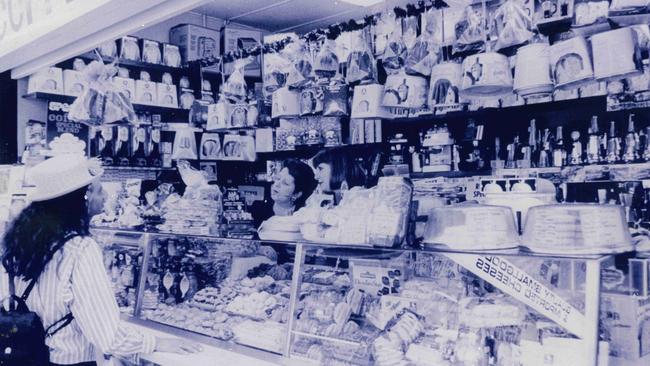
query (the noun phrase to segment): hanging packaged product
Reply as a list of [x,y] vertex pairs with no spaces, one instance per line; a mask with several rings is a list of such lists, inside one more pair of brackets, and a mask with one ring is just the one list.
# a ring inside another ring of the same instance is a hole
[[232,104],[230,108],[230,112],[229,116],[228,125],[229,128],[239,128],[248,126],[248,118],[249,104],[241,102],[243,103]]
[[135,87],[135,102],[139,104],[153,105],[157,105],[158,102],[157,83],[151,81],[150,74],[146,71],[140,71],[140,79],[136,80]]
[[517,54],[514,81],[514,92],[523,97],[538,97],[551,94],[553,91],[553,82],[551,78],[550,47],[548,43],[535,43],[524,46],[518,49]]
[[64,94],[63,69],[56,67],[47,67],[29,76],[28,85],[28,93],[41,92],[59,94]]
[[[454,5],[454,6],[441,9],[437,9],[434,7],[424,12],[421,17],[421,25],[422,33],[427,35],[430,42],[439,45],[447,45],[451,44],[456,40],[455,27],[463,18],[465,12],[463,7]],[[468,3],[466,0],[464,4]]]
[[213,103],[215,102],[212,90],[212,86],[210,81],[208,80],[202,80],[201,85],[201,101],[203,101],[209,103]]
[[589,81],[594,77],[591,59],[585,38],[581,36],[579,36],[553,44],[550,48],[550,60],[556,88],[563,89],[573,89]]
[[453,45],[453,51],[454,53],[475,51],[483,49],[486,38],[486,18],[485,20],[486,15],[481,6],[474,6],[470,5],[465,8],[463,17],[456,25],[456,35],[457,37]]
[[418,37],[413,47],[409,48],[405,64],[406,65],[405,70],[407,74],[415,75],[419,75],[427,77],[431,74],[431,69],[437,62],[439,58],[439,49],[431,40],[431,35],[425,34]]
[[407,48],[402,35],[401,31],[394,31],[391,35],[384,53],[382,61],[383,66],[387,74],[396,74],[404,67],[408,49]]
[[380,57],[384,55],[389,39],[391,35],[398,32],[401,34],[402,29],[400,23],[396,18],[394,12],[386,11],[380,15],[375,25],[372,26],[372,32],[374,48],[374,56]]
[[157,97],[158,105],[165,107],[178,108],[178,95],[176,87],[172,82],[172,76],[168,73],[164,73],[162,78],[162,82],[157,84]]
[[339,66],[339,60],[335,52],[336,46],[335,41],[330,39],[326,39],[321,46],[320,50],[316,56],[314,67],[314,71],[318,78],[332,78],[337,74]]
[[443,114],[452,111],[457,111],[462,109],[463,105],[460,101],[459,90],[462,80],[462,68],[460,64],[455,62],[445,62],[436,65],[432,68],[430,82],[430,87],[428,101],[429,108],[435,108],[435,113]]
[[318,145],[322,143],[321,124],[321,117],[312,116],[304,120],[303,118],[304,131],[303,135],[302,140],[305,145]]
[[195,134],[193,129],[189,128],[184,128],[182,129],[178,129],[175,133],[174,143],[173,146],[173,150],[171,158],[175,160],[187,159],[190,160],[197,160],[197,152],[196,139]]
[[407,108],[420,108],[426,105],[428,91],[426,79],[420,76],[408,75],[402,70],[397,74],[390,75],[387,77],[382,100],[382,105],[386,107]]
[[97,125],[118,122],[123,120],[132,121],[136,120],[136,116],[129,98],[121,91],[120,92],[110,80],[118,72],[114,66],[106,65],[99,61],[93,61],[85,68],[83,72],[88,83],[88,88],[78,97],[75,100],[70,107],[68,118],[72,121],[85,123],[89,125]]
[[512,74],[508,58],[504,55],[494,52],[487,52],[468,56],[463,61],[463,79],[461,89],[462,93],[468,96],[497,96],[511,92],[513,85]]
[[203,133],[202,135],[200,147],[200,160],[216,160],[220,157],[221,151],[221,144],[219,135],[215,133]]
[[79,96],[87,87],[87,81],[82,71],[86,66],[82,59],[75,59],[73,66],[74,70],[63,70],[63,80],[64,94],[74,96]]
[[348,116],[348,87],[342,79],[335,79],[323,87],[323,116]]
[[347,71],[346,80],[348,84],[361,83],[359,82],[376,80],[377,71],[376,68],[375,60],[366,40],[363,33],[359,32],[353,42],[353,47],[347,60]]
[[317,114],[322,113],[323,111],[324,91],[322,86],[311,83],[310,85],[304,87],[300,93],[300,115],[303,116]]
[[256,157],[255,146],[255,141],[253,136],[246,136],[230,134],[225,134],[223,140],[222,154],[220,160],[252,161],[255,161]]
[[384,86],[380,84],[369,84],[367,85],[358,85],[354,87],[351,111],[351,118],[358,118],[362,119],[375,118],[394,118],[390,110],[381,103],[384,96]]
[[524,43],[533,37],[534,33],[531,32],[532,26],[532,19],[524,7],[522,2],[518,0],[506,0],[496,11],[494,15],[494,26],[497,28],[498,38],[494,49],[498,50]]
[[[627,27],[592,35],[591,42],[593,59],[594,73],[595,78],[600,81],[607,81],[620,79],[641,74],[643,69],[640,46],[638,46],[637,33],[633,31],[631,27]],[[616,49],[616,53],[611,51]]]
[[234,70],[222,88],[222,91],[225,97],[230,101],[234,103],[245,101],[247,94],[247,85],[244,76],[244,69],[252,60],[252,58],[247,58],[243,59],[239,59],[234,62]]
[[309,81],[313,72],[312,58],[307,45],[304,40],[296,40],[285,47],[282,53],[285,58],[291,63],[287,77],[286,85],[293,88],[299,88]]
[[286,69],[287,71],[290,65],[287,60],[283,56],[272,49],[272,52],[264,54],[263,61],[264,66],[263,71],[263,91],[264,99],[270,102],[274,91],[286,85],[287,77]]
[[296,91],[291,90],[287,87],[284,87],[277,90],[273,93],[272,118],[278,118],[298,116],[300,113],[300,94]]

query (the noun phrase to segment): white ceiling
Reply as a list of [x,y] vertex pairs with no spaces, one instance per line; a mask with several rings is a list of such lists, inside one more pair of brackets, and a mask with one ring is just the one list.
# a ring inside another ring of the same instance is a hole
[[247,0],[243,1],[221,0],[212,0],[206,4],[196,9],[197,12],[221,19],[231,19],[235,22],[267,30],[271,32],[288,31],[301,33],[351,19],[361,19],[366,15],[371,14],[400,5],[411,3],[417,3],[417,0],[385,0],[380,4],[370,7],[356,6],[339,0]]

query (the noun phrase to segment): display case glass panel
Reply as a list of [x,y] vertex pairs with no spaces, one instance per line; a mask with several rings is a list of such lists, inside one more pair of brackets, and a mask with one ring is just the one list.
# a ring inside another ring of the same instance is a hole
[[293,268],[293,259],[287,245],[263,245],[258,241],[195,236],[160,234],[150,234],[149,252],[143,282],[142,309],[138,315],[140,318],[205,335],[224,341],[229,341],[276,353],[282,353],[287,341],[291,279]]
[[289,353],[292,358],[324,364],[382,365],[394,364],[468,366],[473,365],[531,365],[532,360],[548,360],[548,365],[595,365],[598,345],[598,300],[600,288],[599,272],[601,257],[575,258],[540,257],[524,253],[474,254],[469,253],[339,248],[334,246],[305,245],[300,250],[299,288],[292,319]]

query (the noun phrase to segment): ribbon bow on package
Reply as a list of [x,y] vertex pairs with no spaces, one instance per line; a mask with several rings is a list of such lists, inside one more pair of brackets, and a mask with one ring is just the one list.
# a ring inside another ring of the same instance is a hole
[[117,69],[114,64],[106,65],[101,61],[93,61],[82,71],[88,83],[88,87],[82,93],[72,104],[69,111],[68,118],[72,121],[83,123],[93,126],[104,124],[119,122],[123,120],[136,121],[136,115],[132,105],[126,94],[115,87],[111,80],[117,73]]

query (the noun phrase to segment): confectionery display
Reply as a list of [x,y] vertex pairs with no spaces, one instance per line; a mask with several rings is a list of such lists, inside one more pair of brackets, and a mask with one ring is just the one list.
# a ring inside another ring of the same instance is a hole
[[[122,316],[129,321],[239,352],[300,364],[406,366],[637,366],[650,364],[650,62],[650,8],[646,2],[590,0],[407,1],[396,4],[340,4],[338,13],[319,3],[302,14],[308,2],[296,0],[250,10],[237,3],[228,12],[247,18],[245,30],[225,19],[220,30],[222,7],[203,6],[190,13],[154,6],[149,15],[173,13],[178,16],[129,36],[123,26],[136,18],[121,20],[113,26],[120,38],[97,45],[95,50],[47,65],[47,53],[2,75],[31,75],[20,83],[4,83],[20,92],[15,111],[20,141],[0,135],[0,160],[5,164],[16,163],[9,150],[18,150],[23,166],[0,165],[0,237],[30,199],[35,183],[21,170],[53,156],[67,154],[97,157],[105,171],[99,179],[106,197],[102,211],[89,219],[91,234],[103,249],[103,262]],[[278,23],[301,33],[275,33]],[[88,193],[88,209],[96,208]]]

